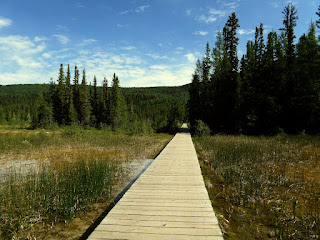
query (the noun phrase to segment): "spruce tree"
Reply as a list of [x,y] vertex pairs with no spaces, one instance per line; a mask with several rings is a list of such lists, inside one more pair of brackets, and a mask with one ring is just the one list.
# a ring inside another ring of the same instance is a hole
[[[244,133],[254,134],[257,130],[257,115],[255,110],[256,102],[256,81],[255,77],[256,63],[257,56],[256,54],[257,44],[256,40],[254,44],[252,41],[248,41],[247,46],[247,53],[242,57],[241,62],[240,72],[241,82],[242,83],[241,88],[241,93],[242,99],[240,111],[241,117],[242,122],[241,123]],[[256,33],[256,39],[258,37]]]
[[106,77],[105,76],[103,83],[102,92],[103,110],[102,109],[103,117],[103,122],[109,124],[110,124],[110,96],[108,86],[108,81]]
[[217,34],[215,45],[215,48],[213,48],[212,53],[212,62],[213,70],[214,74],[218,73],[221,70],[222,66],[222,62],[225,50],[224,40],[223,39],[222,32],[219,30]]
[[211,57],[211,53],[209,43],[207,42],[205,55],[202,61],[201,69],[202,73],[202,79],[200,93],[201,94],[200,99],[200,103],[202,107],[202,120],[206,123],[208,123],[210,116],[209,117],[210,109],[210,75],[212,64]]
[[73,119],[72,115],[73,113],[72,93],[71,84],[70,79],[71,81],[70,67],[68,63],[67,73],[65,81],[65,89],[63,109],[64,124],[69,125],[70,125]]
[[232,69],[233,73],[238,71],[238,66],[237,47],[238,43],[239,39],[240,38],[236,37],[237,33],[237,28],[241,26],[238,24],[238,20],[234,11],[231,16],[229,16],[228,20],[224,29],[224,37],[226,48],[227,54],[228,54]]
[[114,73],[113,77],[111,90],[110,103],[110,115],[111,125],[114,130],[117,130],[119,127],[123,126],[127,119],[126,118],[126,105],[122,96],[118,77]]
[[298,19],[297,12],[296,8],[295,7],[292,3],[289,3],[282,12],[284,16],[283,25],[285,26],[279,30],[282,30],[285,34],[285,35],[287,42],[286,51],[287,67],[289,71],[293,70],[294,66],[295,53],[295,49],[294,40],[296,37],[294,33],[294,27],[296,27],[296,23]]
[[53,117],[52,108],[45,97],[47,93],[45,91],[45,86],[43,86],[42,92],[40,95],[39,102],[39,106],[37,110],[37,114],[33,117],[32,121],[32,125],[31,123],[33,129],[40,127],[41,128],[46,128],[50,127],[53,123]]
[[285,77],[286,75],[285,83],[282,94],[286,97],[283,103],[282,122],[282,126],[284,126],[288,132],[297,132],[296,126],[297,112],[295,108],[297,103],[297,98],[296,93],[297,85],[295,77],[295,58],[296,60],[294,40],[296,36],[295,37],[294,31],[294,27],[296,27],[296,22],[298,18],[297,13],[295,6],[292,3],[287,5],[282,13],[284,18],[283,23],[284,27],[279,30],[283,31],[285,38],[285,54],[286,60]]
[[63,67],[63,64],[60,65],[59,73],[58,84],[54,94],[53,95],[53,112],[54,118],[59,125],[62,125],[64,122],[64,104],[65,84],[65,79]]
[[74,79],[73,96],[73,104],[76,116],[77,121],[80,123],[80,99],[79,82],[79,71],[76,65],[75,67]]
[[91,121],[95,126],[97,123],[97,121],[99,117],[98,114],[99,114],[98,103],[98,98],[97,85],[97,81],[96,76],[94,76],[93,85],[93,91],[91,100],[92,112],[91,117]]
[[214,132],[219,132],[223,131],[222,126],[224,121],[222,116],[223,112],[223,106],[219,105],[218,102],[223,103],[223,90],[222,90],[225,71],[225,66],[226,68],[225,62],[227,58],[226,48],[224,38],[221,32],[219,30],[216,38],[215,47],[212,52],[212,58],[213,74],[211,75],[210,104],[211,102],[210,109],[210,119],[207,124],[209,125],[210,129]]
[[226,54],[223,61],[223,71],[222,79],[220,79],[221,83],[222,83],[220,96],[223,103],[224,107],[222,114],[223,122],[222,131],[229,133],[234,133],[238,131],[239,118],[238,114],[240,97],[239,92],[240,83],[238,71],[238,66],[237,47],[239,39],[240,38],[236,38],[237,28],[241,26],[238,24],[238,20],[234,11],[229,18],[224,28],[223,33],[225,44]]
[[299,43],[297,45],[297,65],[298,71],[297,78],[297,97],[296,95],[297,100],[296,103],[297,119],[294,121],[298,124],[296,125],[297,131],[301,131],[304,130],[310,133],[315,133],[320,130],[319,123],[320,125],[319,118],[320,117],[319,110],[320,104],[319,100],[320,86],[319,84],[320,80],[320,57],[318,41],[317,41],[315,33],[316,31],[315,24],[311,23],[310,29],[307,35],[305,34],[299,39]]
[[318,8],[318,12],[316,12],[316,13],[319,18],[316,22],[316,26],[320,29],[320,5]]
[[83,75],[81,84],[79,88],[79,95],[80,119],[80,123],[83,125],[89,125],[90,123],[90,116],[91,110],[90,106],[89,97],[88,87],[86,81],[85,68],[83,71]]
[[189,120],[192,127],[195,126],[196,120],[199,120],[201,116],[200,114],[202,106],[201,107],[200,98],[200,84],[199,77],[195,72],[192,77],[192,81],[190,86],[189,89],[189,93],[190,97],[188,102],[189,114]]

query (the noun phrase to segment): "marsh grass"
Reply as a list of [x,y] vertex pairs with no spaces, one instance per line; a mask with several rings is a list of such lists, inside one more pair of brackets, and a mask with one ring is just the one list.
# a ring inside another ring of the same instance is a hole
[[39,222],[50,222],[54,223],[63,221],[67,222],[74,218],[78,212],[86,211],[90,209],[91,204],[103,201],[109,201],[112,196],[112,188],[115,183],[121,179],[123,172],[122,165],[114,161],[93,160],[82,160],[71,163],[65,163],[55,168],[47,166],[43,166],[37,171],[30,172],[26,174],[16,174],[14,171],[3,177],[0,192],[0,202],[1,230],[4,237],[10,239],[21,230],[24,230]]
[[[149,159],[154,157],[170,139],[171,135],[163,134],[156,134],[141,136],[130,136],[102,130],[88,129],[80,129],[69,127],[51,131],[33,131],[22,129],[0,129],[0,167],[7,163],[12,163],[13,168],[8,168],[6,174],[0,173],[0,232],[0,239],[24,238],[29,230],[35,238],[38,234],[32,229],[40,224],[47,226],[64,223],[68,224],[77,216],[86,212],[90,212],[96,203],[109,203],[113,197],[113,189],[125,179],[127,174],[126,163],[134,159]],[[30,160],[40,163],[35,168],[27,171],[15,171],[15,161],[26,162]]]
[[221,136],[201,137],[194,138],[201,163],[202,170],[206,181],[210,182],[214,186],[208,189],[214,209],[219,213],[221,226],[226,233],[225,237],[235,239],[320,239],[320,173],[319,169],[320,157],[320,138],[303,135],[295,136],[282,135],[274,137]]

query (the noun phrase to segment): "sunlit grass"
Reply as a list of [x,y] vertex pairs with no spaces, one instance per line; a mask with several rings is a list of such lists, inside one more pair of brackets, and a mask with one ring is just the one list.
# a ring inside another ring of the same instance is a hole
[[295,136],[285,136],[267,137],[225,136],[218,136],[194,138],[199,156],[201,160],[203,173],[207,182],[213,184],[208,189],[214,207],[219,214],[223,230],[229,233],[229,237],[233,239],[266,239],[270,238],[281,239],[318,239],[320,235],[320,173],[319,169],[320,157],[320,138],[303,135]]
[[[42,223],[46,226],[52,226],[59,223],[68,223],[81,213],[90,212],[93,205],[97,203],[109,203],[115,195],[113,189],[125,179],[127,174],[126,163],[135,159],[147,159],[154,158],[157,154],[172,137],[167,134],[154,134],[142,136],[130,136],[105,130],[85,129],[66,127],[51,131],[35,131],[13,128],[0,128],[0,239],[10,239],[14,237],[25,237],[24,233],[31,229],[33,237],[38,235],[32,228]],[[33,164],[31,168],[23,168],[29,162]]]
[[37,171],[30,172],[25,174],[16,174],[13,171],[1,179],[0,198],[0,213],[1,229],[3,237],[10,239],[21,230],[30,228],[34,224],[40,222],[50,222],[55,223],[61,221],[67,222],[74,218],[78,212],[89,210],[91,204],[102,201],[110,201],[112,194],[112,186],[122,177],[123,169],[121,165],[114,161],[92,160],[82,160],[71,163],[65,163],[55,168],[47,166],[43,166]]

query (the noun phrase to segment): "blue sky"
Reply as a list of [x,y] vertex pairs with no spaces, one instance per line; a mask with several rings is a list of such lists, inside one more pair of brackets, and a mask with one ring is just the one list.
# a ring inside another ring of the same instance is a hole
[[[195,67],[195,60],[203,57],[206,41],[213,47],[217,30],[223,28],[230,14],[235,11],[239,20],[240,27],[238,33],[240,40],[238,51],[239,59],[245,50],[245,46],[248,40],[254,38],[254,29],[262,22],[265,26],[266,34],[273,29],[277,31],[282,25],[282,11],[289,1],[283,0],[134,0],[1,0],[0,5],[0,84],[48,83],[51,77],[56,81],[60,62],[65,65],[69,63],[72,69],[76,65],[80,68],[86,68],[88,82],[92,81],[94,74],[100,83],[105,76],[110,80],[114,72],[119,76],[121,86],[128,87],[153,86],[176,86],[189,83]],[[311,20],[317,20],[316,12],[320,2],[315,0],[295,0],[293,2],[298,10],[299,19],[295,34],[299,37],[308,30]]]

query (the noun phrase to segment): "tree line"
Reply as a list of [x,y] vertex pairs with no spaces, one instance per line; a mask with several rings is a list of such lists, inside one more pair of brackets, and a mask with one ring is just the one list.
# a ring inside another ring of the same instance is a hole
[[[278,34],[275,30],[268,33],[266,41],[264,37],[264,28],[262,23],[256,28],[254,41],[250,40],[247,43],[247,51],[239,61],[237,54],[237,47],[239,40],[237,36],[237,30],[240,26],[235,12],[229,17],[222,32],[218,30],[215,47],[211,50],[208,42],[205,55],[202,60],[198,60],[189,90],[190,98],[188,104],[190,124],[194,127],[198,124],[200,120],[207,124],[213,133],[221,133],[234,134],[238,133],[251,134],[275,134],[283,131],[290,133],[306,132],[315,134],[320,132],[320,37],[316,38],[316,27],[320,28],[320,19],[315,23],[311,22],[308,33],[302,35],[297,44],[293,43],[296,37],[294,31],[298,17],[296,7],[291,3],[286,6],[283,11],[283,26]],[[320,17],[320,6],[316,14]]]
[[32,128],[49,128],[55,125],[62,126],[76,124],[82,126],[87,126],[99,128],[108,128],[114,130],[122,130],[133,134],[151,132],[174,132],[186,117],[185,108],[188,96],[187,88],[180,87],[162,88],[120,88],[119,78],[114,73],[110,88],[106,77],[102,82],[102,87],[98,86],[96,76],[93,80],[93,86],[87,82],[85,69],[80,76],[79,69],[75,66],[72,81],[70,67],[68,64],[66,71],[61,63],[59,71],[59,76],[57,82],[53,81],[48,85],[44,85],[43,93],[39,97],[36,112],[32,114]]
[[83,126],[89,126],[87,125],[97,126],[103,124],[109,125],[114,129],[122,125],[127,118],[126,104],[120,90],[119,80],[115,73],[113,76],[111,89],[108,88],[108,82],[106,78],[103,79],[101,91],[98,94],[97,80],[95,76],[93,80],[93,90],[88,86],[87,82],[85,68],[82,72],[82,77],[80,82],[80,75],[79,70],[76,65],[74,71],[73,86],[71,83],[71,77],[70,66],[68,65],[66,73],[64,71],[63,64],[60,64],[59,75],[56,85],[55,81],[50,83],[49,91],[44,92],[40,99],[40,105],[38,109],[38,114],[33,117],[33,127],[47,127],[55,122],[59,125],[71,125],[73,122]]

